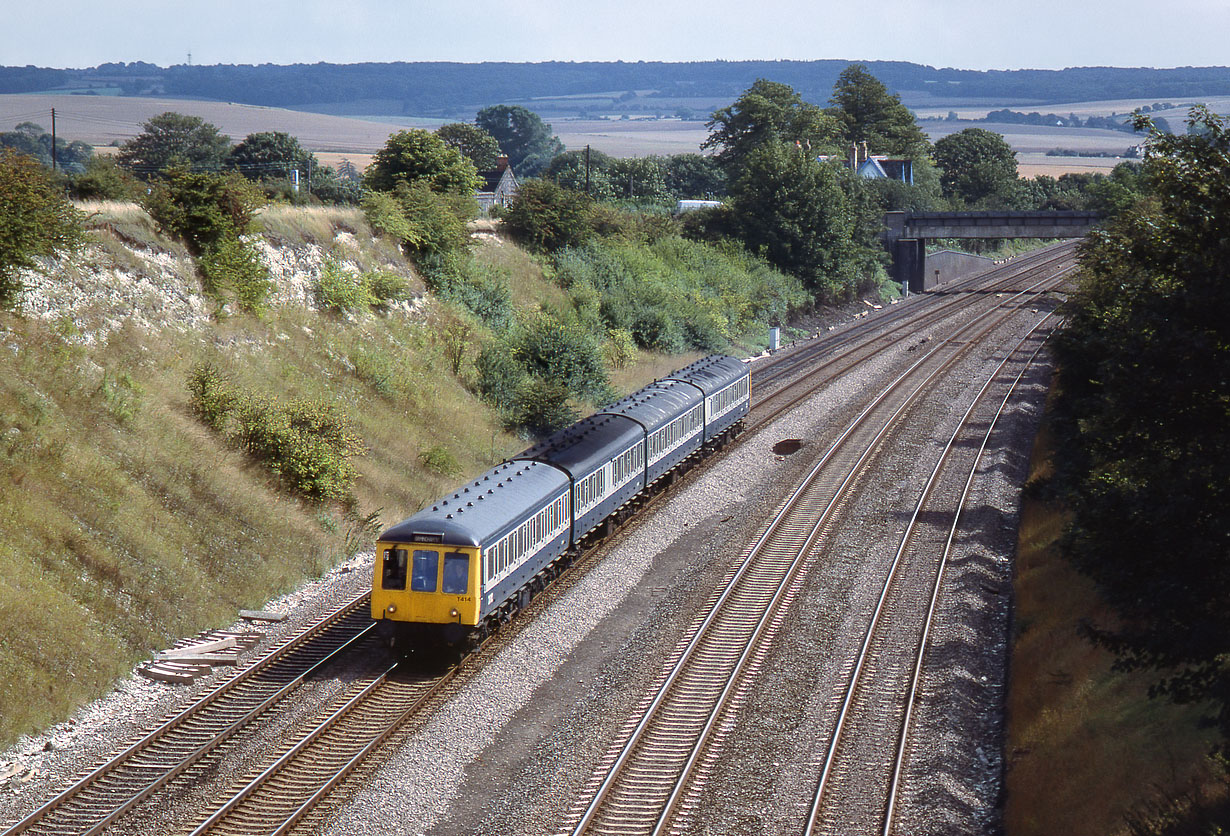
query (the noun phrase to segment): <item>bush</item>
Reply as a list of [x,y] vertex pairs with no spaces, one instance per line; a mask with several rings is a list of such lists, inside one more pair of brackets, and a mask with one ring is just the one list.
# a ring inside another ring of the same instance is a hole
[[466,250],[471,242],[466,222],[477,215],[477,204],[472,197],[436,194],[426,183],[418,182],[410,184],[399,182],[391,193],[373,193],[364,198],[362,206],[373,229],[398,239],[407,255],[419,259],[435,256],[445,256]]
[[49,173],[33,158],[0,148],[0,309],[16,307],[24,287],[18,276],[20,270],[37,268],[39,259],[73,251],[79,246],[83,236],[82,215],[65,200],[62,192]]
[[443,299],[455,302],[468,309],[493,330],[502,331],[509,327],[513,319],[513,312],[511,292],[506,282],[490,268],[479,264],[467,256],[453,254],[427,258],[420,263],[425,282],[431,290]]
[[165,232],[184,241],[193,255],[199,256],[222,243],[255,231],[255,213],[265,202],[264,197],[256,187],[237,173],[222,175],[190,171],[183,169],[169,169],[162,180],[155,183],[143,201],[143,206]]
[[219,301],[234,300],[238,306],[252,313],[260,313],[265,307],[273,288],[268,269],[253,248],[242,240],[237,238],[224,240],[208,249],[198,258],[197,265],[205,292]]
[[807,303],[800,281],[781,273],[735,246],[713,246],[669,236],[651,244],[595,240],[582,247],[565,249],[552,259],[557,283],[572,290],[577,318],[595,332],[614,330],[629,332],[640,347],[671,353],[693,348],[708,351],[722,350],[732,338],[766,326],[770,320],[783,318],[791,308]]
[[502,222],[504,228],[523,245],[535,252],[553,252],[568,246],[578,246],[594,235],[588,216],[593,200],[583,193],[562,188],[547,180],[530,180],[521,185]]
[[340,313],[353,311],[373,305],[376,300],[370,292],[363,275],[347,270],[331,259],[326,259],[321,266],[317,289],[317,297],[321,307]]
[[575,422],[579,412],[570,404],[568,388],[559,382],[530,377],[523,384],[517,394],[513,410],[513,424],[537,437],[544,437]]
[[529,317],[516,328],[511,335],[514,356],[529,375],[546,380],[556,381],[576,396],[594,402],[609,400],[612,395],[606,373],[602,346],[594,336],[577,324],[565,322],[547,313],[540,312]]
[[509,413],[515,404],[518,392],[527,376],[525,369],[514,357],[512,347],[502,341],[495,341],[484,346],[475,362],[478,379],[478,391],[481,396],[499,410]]
[[365,452],[365,446],[340,409],[323,401],[302,398],[283,404],[275,398],[239,389],[214,367],[204,364],[194,368],[189,379],[190,404],[194,412],[212,429],[221,433],[247,453],[262,461],[293,490],[314,499],[349,500],[357,472],[350,459]]
[[420,451],[419,458],[425,469],[442,476],[450,477],[454,476],[460,472],[460,465],[454,455],[446,448],[439,446],[433,446]]
[[410,285],[404,277],[392,272],[378,270],[369,272],[363,275],[372,304],[376,306],[384,306],[388,304],[405,300],[410,297]]

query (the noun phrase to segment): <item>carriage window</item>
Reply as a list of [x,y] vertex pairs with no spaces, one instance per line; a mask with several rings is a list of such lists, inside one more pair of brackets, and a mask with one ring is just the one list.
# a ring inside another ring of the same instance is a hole
[[432,550],[414,550],[413,555],[413,560],[411,578],[411,587],[413,591],[435,592],[437,587],[437,578],[439,562],[439,552]]
[[444,554],[444,565],[442,591],[448,594],[466,594],[468,588],[469,570],[469,556],[463,553],[449,552]]
[[407,549],[386,549],[383,554],[382,578],[381,585],[382,589],[397,589],[404,590],[406,585]]

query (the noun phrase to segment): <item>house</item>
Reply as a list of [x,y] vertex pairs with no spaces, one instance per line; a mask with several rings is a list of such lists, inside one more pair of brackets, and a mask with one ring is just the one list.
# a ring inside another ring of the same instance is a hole
[[[852,144],[844,161],[848,168],[861,177],[869,179],[893,179],[913,186],[912,160],[908,158],[891,157],[886,155],[872,155],[868,153],[867,142]],[[816,158],[821,162],[834,161],[835,157],[822,155]]]
[[486,214],[494,204],[506,209],[518,190],[518,182],[505,154],[498,157],[496,169],[477,172],[483,185],[474,193],[481,210]]

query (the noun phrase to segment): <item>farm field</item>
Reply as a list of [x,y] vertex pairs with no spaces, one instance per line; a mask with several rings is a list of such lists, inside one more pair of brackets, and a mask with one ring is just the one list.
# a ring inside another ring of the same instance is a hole
[[391,124],[275,108],[210,101],[133,97],[60,95],[28,95],[0,94],[0,131],[10,131],[20,122],[33,122],[51,130],[51,108],[56,108],[57,135],[69,141],[81,140],[97,147],[121,143],[140,133],[143,122],[163,112],[172,111],[199,117],[213,124],[223,133],[237,140],[256,132],[283,131],[296,136],[304,147],[315,152],[374,152],[383,146],[389,134],[399,128]]
[[[20,122],[31,121],[49,129],[51,108],[57,109],[57,134],[69,141],[81,140],[100,148],[119,144],[140,132],[143,121],[168,110],[202,117],[236,140],[260,131],[283,131],[294,135],[325,164],[335,166],[345,158],[362,170],[391,133],[406,128],[435,129],[446,120],[415,117],[360,117],[197,100],[100,96],[36,95],[0,95],[0,131],[11,130]],[[950,107],[931,105],[917,109],[921,126],[932,141],[972,125],[1001,133],[1018,154],[1019,172],[1026,177],[1084,171],[1108,172],[1119,160],[1113,158],[1045,156],[1048,150],[1059,148],[1090,152],[1122,153],[1137,142],[1132,134],[1108,130],[1009,124],[933,121],[948,114]],[[616,157],[696,153],[709,134],[704,122],[665,118],[592,119],[554,118],[544,115],[569,151],[590,147]],[[1049,105],[1002,105],[1011,109],[1087,116],[1126,112],[1150,102],[1141,99]],[[984,105],[955,111],[963,118],[979,118],[998,106]],[[1157,113],[1179,126],[1187,112],[1186,102],[1180,107]],[[1207,101],[1216,111],[1230,111],[1230,96]]]

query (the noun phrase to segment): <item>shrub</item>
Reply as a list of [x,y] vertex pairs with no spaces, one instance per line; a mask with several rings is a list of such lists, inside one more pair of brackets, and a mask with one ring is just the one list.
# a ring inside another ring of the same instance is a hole
[[501,331],[506,330],[512,322],[513,312],[511,292],[506,282],[492,269],[477,263],[473,259],[456,254],[429,257],[420,263],[424,279],[430,289],[443,299],[461,304],[494,330]]
[[629,331],[617,328],[608,331],[607,357],[611,367],[618,370],[628,367],[636,361],[637,355],[636,341]]
[[243,309],[253,313],[259,313],[264,309],[273,287],[267,268],[253,248],[241,239],[225,239],[207,250],[198,258],[197,265],[205,292],[219,301],[233,300]]
[[353,311],[370,306],[376,301],[370,291],[363,275],[347,270],[331,259],[326,259],[321,266],[317,288],[318,301],[323,308],[340,313]]
[[517,394],[512,415],[514,424],[537,437],[542,437],[569,425],[577,420],[579,412],[569,403],[569,392],[567,387],[556,381],[530,378],[523,383]]
[[195,366],[190,373],[188,385],[191,409],[208,426],[215,431],[220,432],[224,430],[227,418],[236,405],[237,393],[225,375],[211,364],[202,363]]
[[502,223],[505,229],[527,248],[537,252],[552,252],[568,246],[580,245],[594,234],[587,215],[593,204],[593,200],[583,193],[562,188],[547,180],[530,180],[521,185]]
[[372,304],[376,306],[384,306],[388,304],[405,300],[410,297],[410,285],[404,277],[392,272],[378,270],[369,272],[363,275]]
[[437,445],[422,450],[418,456],[425,469],[442,476],[451,477],[460,472],[460,465],[455,457],[448,449]]
[[189,171],[185,169],[169,169],[162,180],[155,183],[143,201],[143,206],[165,232],[183,240],[193,254],[199,256],[225,241],[232,240],[255,230],[254,220],[256,211],[265,203],[264,197],[256,187],[237,173],[222,175]]
[[471,242],[466,222],[477,215],[477,203],[471,198],[436,193],[424,182],[407,183],[399,182],[391,193],[374,193],[364,198],[362,205],[370,225],[377,231],[395,237],[409,256],[419,259],[462,252],[468,248]]
[[475,362],[478,378],[478,390],[481,396],[498,409],[506,412],[511,411],[516,401],[518,391],[527,376],[525,369],[514,356],[511,346],[501,340],[484,345]]
[[333,405],[320,400],[300,399],[284,403],[258,393],[238,389],[212,365],[200,364],[193,369],[188,384],[192,409],[211,429],[221,433],[247,453],[262,461],[293,490],[311,498],[320,499],[349,500],[357,471],[349,459],[366,451],[365,445],[351,427],[343,412]]
[[24,286],[18,276],[20,270],[37,268],[38,259],[72,251],[78,247],[83,237],[82,215],[64,199],[62,192],[46,170],[33,158],[0,148],[0,309],[15,307]]
[[610,399],[611,393],[601,344],[594,336],[577,324],[565,322],[547,312],[530,315],[511,335],[515,357],[528,374],[541,379],[556,381],[578,397],[596,402]]

